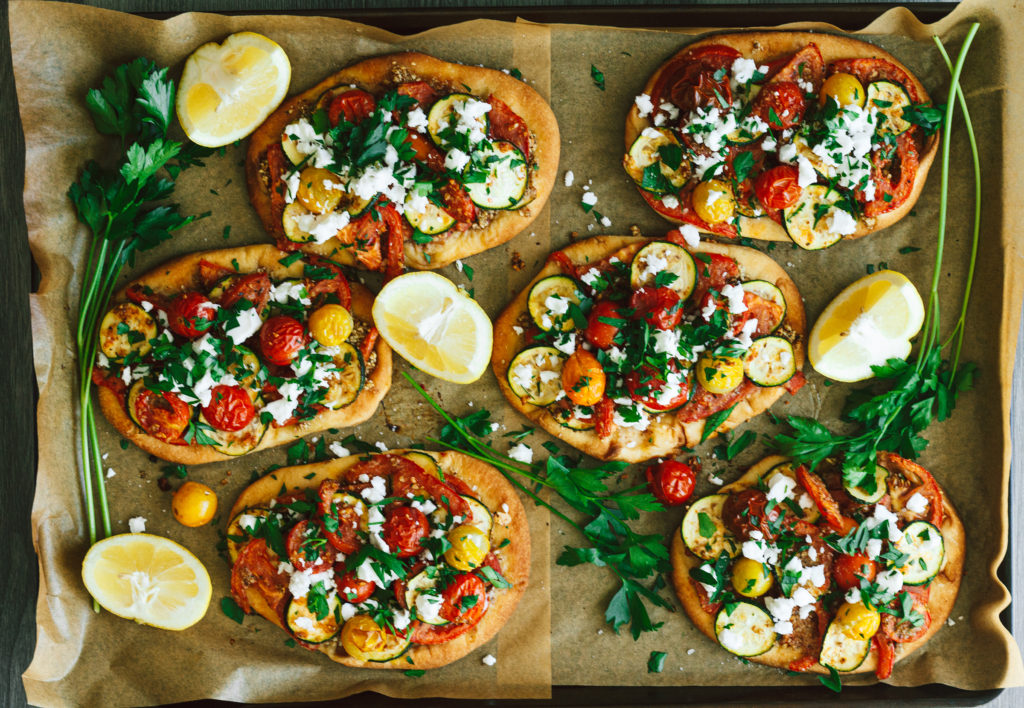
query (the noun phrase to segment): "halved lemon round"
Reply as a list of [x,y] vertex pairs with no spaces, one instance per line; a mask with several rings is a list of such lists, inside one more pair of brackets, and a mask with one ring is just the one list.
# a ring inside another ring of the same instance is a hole
[[209,605],[212,589],[210,578],[204,566],[190,551],[169,539],[145,533],[128,533],[109,537],[98,542],[89,549],[83,562],[82,575],[87,590],[103,608],[118,616],[163,629],[182,630],[193,625],[204,616]]
[[478,379],[484,372],[490,359],[492,347],[492,323],[478,303],[462,292],[447,278],[432,272],[412,272],[395,278],[385,285],[376,298],[372,310],[374,321],[381,335],[396,352],[415,367],[433,376],[455,383],[469,383]]
[[240,32],[229,36],[221,45],[213,42],[202,45],[186,60],[176,101],[177,116],[189,140],[206,147],[220,147],[245,137],[255,130],[284,99],[290,83],[291,69],[287,55],[277,43],[258,33]]
[[812,328],[809,339],[809,360],[818,372],[831,379],[847,382],[864,380],[874,375],[871,366],[884,364],[890,358],[906,359],[911,350],[911,340],[920,330],[924,320],[925,311],[921,296],[912,282],[898,271],[882,270],[855,281],[830,302]]

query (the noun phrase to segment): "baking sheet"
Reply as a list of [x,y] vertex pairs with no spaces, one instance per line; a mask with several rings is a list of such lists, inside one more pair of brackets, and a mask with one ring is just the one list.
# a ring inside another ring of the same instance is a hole
[[[40,466],[32,529],[41,561],[38,651],[24,678],[32,703],[152,703],[206,696],[239,700],[317,699],[371,688],[392,695],[503,697],[545,696],[549,685],[770,685],[816,681],[736,661],[698,633],[681,613],[653,612],[666,627],[635,642],[625,633],[616,637],[603,622],[603,609],[614,588],[608,572],[590,567],[563,568],[549,564],[547,516],[531,508],[535,579],[520,608],[496,641],[449,668],[413,680],[326,666],[325,658],[282,648],[283,635],[255,619],[238,628],[215,607],[197,627],[177,636],[91,613],[76,574],[85,548],[80,490],[71,481],[74,450],[69,379],[73,367],[68,306],[77,291],[73,268],[82,260],[85,236],[66,201],[53,199],[75,178],[86,155],[98,155],[100,145],[81,103],[85,91],[116,64],[142,53],[177,68],[196,45],[240,29],[259,30],[283,44],[293,63],[292,93],[346,62],[386,50],[382,43],[436,52],[445,58],[520,70],[543,95],[550,92],[563,135],[561,172],[574,170],[575,185],[556,187],[549,207],[528,231],[490,253],[473,257],[474,282],[452,267],[442,272],[471,288],[491,316],[538,270],[548,252],[571,237],[606,232],[578,206],[584,184],[600,197],[596,209],[613,220],[612,233],[624,233],[634,223],[653,236],[668,228],[643,202],[621,170],[622,118],[650,72],[691,38],[672,32],[481,22],[436,30],[403,40],[334,19],[185,15],[163,23],[74,6],[16,2],[11,8],[12,50],[27,147],[26,209],[32,246],[44,278],[33,305],[40,401]],[[1012,199],[988,198],[965,356],[983,369],[975,391],[964,397],[952,420],[927,431],[933,442],[923,457],[958,507],[969,532],[966,575],[951,626],[899,667],[890,683],[913,685],[936,682],[972,689],[1020,684],[1023,676],[1018,648],[997,618],[1010,598],[994,574],[1005,550],[1010,376],[1022,286],[1013,224],[1020,206]],[[986,195],[1013,194],[1017,179],[1019,140],[1003,127],[1021,99],[1009,91],[1008,69],[1024,57],[1007,33],[1024,12],[973,0],[935,27],[954,54],[970,17],[984,19],[963,79],[982,146]],[[779,245],[770,253],[793,274],[804,295],[810,321],[842,287],[882,261],[904,272],[926,291],[931,268],[938,199],[937,168],[912,216],[886,231],[815,255]],[[259,225],[247,207],[237,148],[182,177],[175,193],[187,214],[212,209],[214,214],[139,260],[137,273],[179,252],[261,241]],[[214,576],[215,599],[227,593],[227,569],[213,551],[215,530],[184,530],[170,519],[167,495],[155,489],[160,466],[136,450],[122,451],[104,421],[104,445],[116,474],[109,484],[116,530],[125,530],[127,517],[146,514],[151,530],[182,542],[200,555]],[[902,58],[940,102],[946,75],[926,29],[903,10],[893,10],[867,28],[868,37]],[[379,416],[356,430],[365,439],[397,446],[437,432],[438,424],[399,376]],[[966,141],[961,133],[954,149],[945,281],[959,286],[967,246],[970,194]],[[495,382],[488,373],[479,383],[460,389],[418,376],[454,413],[465,414],[484,404],[512,429],[522,422],[498,401]],[[190,476],[217,488],[222,505],[229,504],[252,471],[285,459],[282,450],[194,469]],[[774,411],[834,419],[847,390],[809,372],[810,385]],[[679,524],[680,512],[645,518],[644,528],[669,534]],[[766,450],[755,445],[720,473],[729,481]],[[551,528],[552,555],[580,539],[557,522]],[[663,674],[645,673],[651,650],[669,652]],[[185,680],[176,661],[201,652],[205,660]],[[958,286],[943,299],[945,332],[957,307]],[[590,80],[590,64],[604,71],[607,91],[600,92]],[[499,658],[496,670],[482,668],[477,657],[489,651]],[[763,417],[749,427],[762,432],[779,431]],[[526,441],[539,451],[544,436],[538,433]],[[526,263],[519,272],[508,267],[514,255]],[[113,22],[121,42],[106,41]],[[900,256],[905,244],[923,250]],[[167,657],[153,665],[144,657]],[[230,240],[220,237],[230,222]]]

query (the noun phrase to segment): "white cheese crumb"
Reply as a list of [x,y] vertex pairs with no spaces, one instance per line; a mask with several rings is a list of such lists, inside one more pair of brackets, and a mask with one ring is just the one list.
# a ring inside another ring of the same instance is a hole
[[916,514],[923,514],[927,508],[928,503],[926,498],[918,492],[915,492],[909,499],[906,504],[907,509]]
[[147,520],[145,517],[137,516],[138,517],[133,517],[128,520],[129,531],[132,533],[144,533],[146,530],[146,524]]
[[642,94],[635,97],[634,102],[639,112],[639,117],[645,117],[651,114],[654,109],[653,103],[651,97],[647,94]]
[[572,170],[566,170],[564,177],[564,185],[567,187],[571,187],[574,182],[574,174]]
[[495,657],[490,654],[486,654],[482,659],[482,664],[489,666],[494,666],[497,661]]
[[107,479],[114,477],[116,473],[115,472],[113,468],[108,468],[106,476]]
[[339,442],[335,441],[328,446],[330,451],[338,457],[346,457],[350,455],[350,451],[346,448]]
[[527,464],[531,464],[533,459],[533,450],[529,447],[522,443],[519,443],[514,446],[510,447],[507,454],[513,459]]
[[587,205],[592,206],[596,204],[598,200],[597,195],[590,191],[586,191],[583,195],[581,199],[582,203]]

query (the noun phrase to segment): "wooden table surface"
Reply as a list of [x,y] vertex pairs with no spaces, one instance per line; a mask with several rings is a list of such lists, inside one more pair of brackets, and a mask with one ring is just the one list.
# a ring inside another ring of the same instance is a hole
[[[0,321],[0,341],[6,344],[0,367],[0,499],[0,598],[4,598],[0,615],[0,706],[26,706],[20,676],[31,660],[35,635],[34,610],[37,587],[37,565],[30,534],[30,513],[35,474],[34,382],[28,297],[34,281],[21,197],[24,178],[24,145],[18,115],[9,48],[7,6],[0,8],[0,168],[0,236],[6,256],[0,260],[0,303],[5,303]],[[452,0],[252,0],[242,3],[229,0],[93,0],[83,3],[132,12],[228,11],[244,7],[247,11],[304,10],[343,12],[357,20],[384,19],[423,23],[423,14],[398,13],[385,18],[382,12],[404,7],[433,12],[434,25],[476,14],[503,12],[510,19],[518,14],[544,21],[564,21],[571,18],[557,15],[557,8],[590,7],[589,0],[476,0],[462,3]],[[866,12],[884,11],[886,4],[866,5],[855,0],[836,0],[799,9],[802,19],[821,19],[854,29]],[[1024,517],[1011,513],[1010,561],[1003,564],[1004,581],[1024,589],[1024,544],[1012,543],[1024,530]],[[690,17],[701,17],[703,26],[734,23],[740,0],[713,3],[689,2]],[[1024,363],[1020,354],[1023,337],[1019,336],[1013,381],[1011,423],[1015,442],[1024,439],[1021,416],[1024,393]],[[986,704],[1000,708],[1024,705],[1024,688],[1005,690]],[[1008,609],[1003,616],[1020,645],[1024,636],[1024,612]],[[605,0],[599,4],[645,6],[632,14],[639,18],[655,16],[657,2]],[[930,700],[928,704],[979,704],[986,697],[963,692],[953,701]],[[931,20],[949,8],[903,0]],[[1024,486],[1010,484],[1010,509],[1024,508]],[[590,12],[574,21],[600,22],[600,15]],[[1011,478],[1020,474],[1021,460],[1014,456]],[[855,697],[844,693],[839,699],[846,702]]]

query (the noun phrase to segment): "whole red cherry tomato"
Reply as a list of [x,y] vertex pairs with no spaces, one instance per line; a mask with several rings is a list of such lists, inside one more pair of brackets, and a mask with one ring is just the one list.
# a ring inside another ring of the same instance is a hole
[[655,327],[662,330],[669,330],[678,325],[682,318],[683,312],[678,293],[669,287],[650,288],[644,287],[634,292],[630,301],[630,305],[634,310],[634,318],[642,318]]
[[612,346],[614,337],[619,332],[620,326],[601,320],[605,319],[623,319],[620,309],[616,304],[610,301],[602,300],[594,305],[588,317],[588,323],[584,333],[585,339],[597,348],[606,349]]
[[383,526],[382,535],[385,542],[394,554],[401,558],[409,557],[417,554],[422,550],[419,542],[429,534],[429,525],[423,511],[405,505],[396,507],[389,512]]
[[758,199],[763,206],[770,209],[785,209],[794,204],[800,197],[802,190],[798,183],[798,169],[788,165],[779,165],[760,174],[755,183],[755,193]]
[[215,429],[231,432],[243,429],[251,422],[255,415],[255,408],[249,395],[242,387],[235,385],[217,385],[212,389],[210,403],[202,408],[202,414]]
[[259,334],[261,348],[264,358],[270,363],[283,366],[290,364],[304,345],[306,340],[304,327],[299,321],[292,317],[285,315],[279,315],[270,318],[264,322]]
[[668,506],[674,506],[684,504],[692,495],[695,487],[696,475],[692,468],[685,463],[673,460],[668,460],[651,466],[646,469],[646,477],[652,492],[657,499]]
[[191,339],[199,337],[209,330],[210,324],[215,318],[216,308],[208,298],[197,292],[185,292],[174,298],[169,305],[168,320],[170,329],[177,335]]
[[[370,598],[377,587],[373,582],[359,579],[352,570],[343,574],[337,581],[338,594],[343,601],[354,604],[358,604],[363,602]],[[335,568],[341,568],[340,564]]]
[[851,555],[841,555],[836,558],[833,568],[833,575],[836,582],[844,591],[855,587],[859,587],[861,578],[870,582],[875,579],[877,572],[877,563],[869,558],[864,554],[859,553]]
[[473,625],[477,623],[488,607],[488,603],[485,584],[482,580],[472,573],[466,573],[459,576],[441,592],[443,602],[439,610],[440,617],[454,623]]

